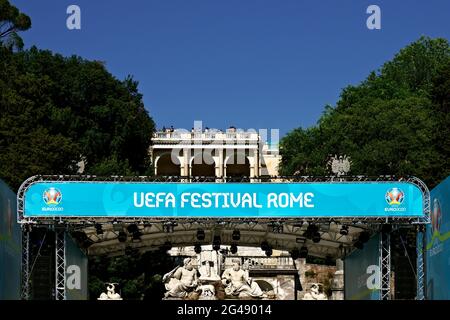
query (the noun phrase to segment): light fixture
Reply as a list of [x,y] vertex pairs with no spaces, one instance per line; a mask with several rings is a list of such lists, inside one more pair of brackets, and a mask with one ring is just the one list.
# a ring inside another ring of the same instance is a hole
[[198,241],[203,241],[205,238],[205,234],[204,230],[201,229],[197,230],[197,232],[196,237]]
[[342,226],[340,230],[340,234],[344,236],[348,235],[349,231],[349,227],[345,225],[342,225]]
[[96,225],[95,223],[95,227],[97,235],[102,235],[103,233],[103,229],[101,224],[97,223]]
[[240,231],[236,229],[236,230],[233,231],[232,236],[232,240],[235,241],[239,241],[240,239]]
[[200,254],[202,251],[201,245],[200,244],[196,244],[194,247],[194,251],[196,254]]
[[120,231],[118,235],[118,241],[123,243],[124,242],[128,241],[127,240],[127,235],[124,231]]
[[266,251],[265,249],[265,252],[266,256],[270,257],[273,253],[273,251],[271,247],[269,247],[269,249],[268,247]]
[[300,256],[300,252],[298,248],[294,248],[290,253],[293,260],[295,260],[299,258]]
[[315,232],[312,236],[312,241],[315,243],[319,243],[321,239],[321,236],[319,232]]
[[308,248],[306,246],[302,246],[300,249],[299,253],[299,257],[302,258],[306,258],[308,254]]
[[269,245],[267,241],[263,241],[261,244],[261,249],[262,251],[266,251],[269,247]]
[[230,247],[230,251],[232,254],[236,254],[238,250],[237,244],[233,243]]

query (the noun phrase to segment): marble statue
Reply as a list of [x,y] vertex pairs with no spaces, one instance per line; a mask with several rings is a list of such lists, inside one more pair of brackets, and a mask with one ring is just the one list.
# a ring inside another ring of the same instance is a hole
[[107,293],[103,292],[98,299],[99,300],[123,300],[119,294],[117,293],[115,293],[115,285],[118,283],[108,283],[107,288]]
[[319,292],[319,285],[321,284],[316,283],[312,283],[311,285],[310,292],[305,294],[303,298],[303,300],[328,300],[326,295],[324,294]]
[[225,270],[222,275],[222,282],[225,287],[225,294],[229,296],[233,296],[241,298],[249,297],[258,298],[263,298],[264,294],[257,283],[250,278],[248,270],[243,270],[241,267],[241,263],[240,259],[232,259],[233,267]]
[[165,294],[165,298],[171,297],[178,298],[183,298],[187,297],[189,293],[195,291],[198,285],[197,272],[193,265],[193,261],[190,257],[183,260],[183,266],[179,266],[163,276],[163,282],[165,285],[167,291]]

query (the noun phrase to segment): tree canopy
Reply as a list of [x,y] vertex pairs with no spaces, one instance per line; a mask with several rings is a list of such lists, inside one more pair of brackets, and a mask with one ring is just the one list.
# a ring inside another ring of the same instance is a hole
[[77,56],[67,57],[34,47],[28,50],[15,52],[5,47],[0,47],[0,178],[6,181],[12,188],[17,189],[28,176],[39,174],[76,174],[84,162],[84,174],[109,175],[113,174],[122,175],[146,174],[150,167],[149,150],[154,123],[143,105],[142,96],[138,91],[138,83],[129,76],[121,82],[107,71],[103,63],[83,59]]
[[23,47],[23,42],[17,31],[25,31],[31,27],[31,19],[25,14],[21,12],[14,6],[10,4],[8,0],[0,0],[0,46],[2,45],[7,47],[11,49],[15,48],[22,49]]
[[423,37],[404,48],[390,61],[385,63],[378,72],[372,72],[359,86],[349,86],[344,89],[335,107],[326,106],[323,114],[316,125],[310,128],[298,128],[288,133],[281,141],[280,150],[282,157],[281,174],[324,175],[328,174],[326,164],[330,154],[349,155],[353,161],[350,174],[373,175],[414,175],[423,179],[431,188],[450,173],[449,156],[449,136],[450,121],[449,117],[450,73],[450,49],[448,41],[444,39],[432,39]]

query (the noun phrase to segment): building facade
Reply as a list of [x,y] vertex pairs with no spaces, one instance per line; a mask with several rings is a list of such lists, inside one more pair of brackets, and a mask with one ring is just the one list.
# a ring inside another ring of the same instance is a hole
[[262,141],[259,133],[242,131],[231,128],[224,132],[203,130],[188,132],[184,130],[168,130],[156,132],[153,137],[153,143],[150,150],[155,175],[168,176],[197,177],[201,176],[222,178],[239,177],[256,178],[264,176],[277,176],[280,158],[277,145],[269,145],[266,141]]

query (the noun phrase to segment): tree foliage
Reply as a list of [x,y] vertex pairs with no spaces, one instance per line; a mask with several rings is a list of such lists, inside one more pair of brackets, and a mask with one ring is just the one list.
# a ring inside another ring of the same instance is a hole
[[21,49],[23,48],[23,42],[21,38],[18,34],[19,31],[23,31],[28,30],[31,26],[31,19],[25,14],[21,12],[14,6],[10,4],[8,0],[0,0],[0,46],[4,46],[10,49],[16,48]]
[[75,174],[80,167],[79,162],[85,161],[84,174],[108,175],[113,174],[121,175],[146,174],[150,163],[148,151],[154,126],[153,121],[144,107],[141,95],[138,91],[138,83],[130,77],[120,82],[108,72],[102,63],[86,60],[76,56],[66,57],[33,47],[27,51],[15,52],[0,46],[0,177],[16,190],[24,179],[34,174]]
[[299,128],[292,131],[281,140],[281,151],[282,159],[281,170],[282,174],[322,175],[329,174],[326,164],[330,154],[346,154],[352,158],[351,174],[372,175],[390,174],[399,175],[414,175],[422,179],[432,187],[449,174],[449,140],[450,50],[448,41],[443,39],[431,39],[423,37],[403,49],[390,61],[384,64],[378,73],[373,72],[359,86],[349,86],[344,89],[335,107],[327,106],[316,126],[306,129]]

